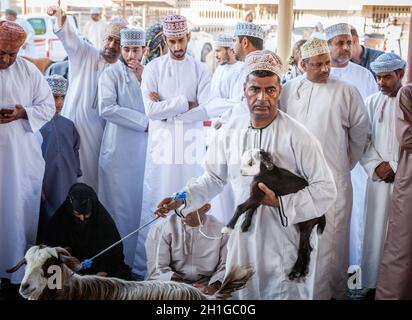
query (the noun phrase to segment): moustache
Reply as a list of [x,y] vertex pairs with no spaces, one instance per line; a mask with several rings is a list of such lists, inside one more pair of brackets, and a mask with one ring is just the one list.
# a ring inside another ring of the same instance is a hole
[[270,105],[264,104],[256,104],[252,106],[254,107],[252,108],[266,108],[270,109]]
[[107,48],[105,50],[107,54],[114,55],[116,54],[116,50]]

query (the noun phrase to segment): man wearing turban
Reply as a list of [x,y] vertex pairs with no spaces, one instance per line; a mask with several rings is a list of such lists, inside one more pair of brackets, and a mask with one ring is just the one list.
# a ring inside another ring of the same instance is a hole
[[318,248],[318,264],[316,270],[315,299],[344,299],[347,287],[348,253],[350,220],[352,207],[352,192],[350,171],[360,159],[366,145],[368,129],[368,116],[362,97],[354,86],[336,78],[330,77],[331,67],[331,58],[327,41],[313,38],[301,46],[301,66],[305,74],[289,81],[283,88],[281,99],[280,108],[305,126],[320,142],[326,159],[334,177],[338,192],[338,196],[334,206],[326,213],[326,226]]
[[82,39],[77,35],[68,21],[64,12],[60,7],[50,7],[50,13],[56,15],[57,19],[58,28],[55,32],[57,36],[61,41],[69,57],[69,75],[68,80],[70,84],[66,97],[62,115],[73,121],[79,133],[82,143],[80,150],[80,159],[83,175],[79,180],[89,185],[96,191],[98,187],[98,162],[100,149],[104,128],[104,122],[99,116],[97,107],[98,105],[98,81],[103,71],[109,66],[116,63],[120,55],[120,30],[126,27],[127,21],[122,18],[114,18],[107,26],[103,49],[98,49]]
[[[231,182],[236,196],[236,206],[250,197],[250,186],[254,177],[241,174],[241,159],[253,149],[263,149],[271,155],[276,166],[287,169],[307,180],[310,185],[298,192],[280,197],[262,183],[258,187],[266,194],[264,199],[253,215],[250,229],[246,232],[239,231],[246,215],[242,215],[229,238],[226,265],[226,274],[235,266],[252,265],[256,273],[241,291],[235,294],[238,299],[312,299],[314,292],[314,279],[318,242],[317,232],[313,232],[311,238],[312,251],[308,275],[304,281],[289,280],[288,275],[296,260],[299,241],[299,232],[294,224],[324,215],[334,203],[336,196],[336,189],[332,175],[324,157],[320,144],[302,125],[277,108],[281,91],[282,63],[276,54],[266,50],[250,53],[245,60],[247,76],[244,86],[244,93],[250,113],[234,118],[227,126],[218,130],[207,151],[205,163],[205,173],[200,177],[191,181],[182,189],[187,192],[186,205],[180,212],[185,215],[198,208],[221,192],[227,182]],[[183,204],[182,200],[173,200],[167,197],[158,206],[157,215],[162,216]],[[287,219],[282,222],[278,210],[281,202]]]
[[82,174],[80,168],[79,152],[80,144],[80,137],[72,121],[60,115],[62,110],[67,89],[67,80],[63,77],[59,75],[53,75],[46,78],[54,97],[56,113],[52,120],[47,123],[40,131],[43,137],[42,150],[46,165],[45,173],[43,181],[41,208],[39,226],[38,242],[42,243],[45,228],[49,220],[64,201],[70,188]]
[[[112,65],[104,71],[99,81],[99,114],[106,123],[100,151],[98,172],[99,176],[99,199],[111,214],[122,237],[127,235],[139,227],[142,204],[142,191],[143,187],[149,120],[145,113],[140,84],[143,67],[141,63],[145,44],[145,31],[140,28],[126,28],[121,31],[121,54],[120,63]],[[124,240],[123,246],[126,264],[133,266],[137,240],[137,233]]]
[[23,277],[23,270],[12,275],[6,274],[6,270],[23,256],[28,246],[35,243],[38,223],[41,189],[45,165],[37,136],[41,127],[52,118],[55,112],[54,101],[47,83],[35,66],[17,55],[26,38],[25,32],[18,24],[7,21],[0,21],[0,191],[0,275],[2,289],[8,285],[20,283]]
[[397,140],[395,127],[396,121],[396,97],[402,86],[402,81],[407,63],[394,53],[384,53],[371,63],[371,69],[376,75],[380,91],[366,98],[366,104],[369,116],[370,131],[368,147],[362,158],[361,163],[368,175],[365,208],[365,227],[362,250],[362,286],[366,289],[372,289],[370,295],[372,295],[376,285],[385,241],[395,176],[397,172],[399,153],[399,144]]

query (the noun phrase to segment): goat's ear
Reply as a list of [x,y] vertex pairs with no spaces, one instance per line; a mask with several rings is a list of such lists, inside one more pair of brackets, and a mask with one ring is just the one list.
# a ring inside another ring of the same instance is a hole
[[267,170],[272,170],[274,166],[272,158],[270,154],[262,150],[261,151],[261,161],[265,166]]
[[81,270],[82,268],[82,266],[79,260],[75,257],[68,255],[59,254],[59,260],[63,263],[69,268],[75,272],[77,272]]
[[27,262],[25,258],[22,259],[22,260],[18,262],[15,266],[11,268],[6,270],[7,273],[13,273],[20,269],[23,265],[27,264]]

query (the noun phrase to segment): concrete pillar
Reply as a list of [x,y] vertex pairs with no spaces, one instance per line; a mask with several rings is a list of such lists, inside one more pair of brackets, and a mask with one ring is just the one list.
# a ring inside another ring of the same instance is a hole
[[122,14],[123,18],[126,18],[126,0],[122,0]]
[[407,82],[410,83],[412,82],[412,6],[411,8],[409,24],[409,35],[408,54],[407,60],[408,62],[408,73]]
[[147,23],[147,4],[145,4],[143,5],[142,14],[142,28],[146,30],[147,26],[146,27]]
[[291,46],[291,42],[293,23],[293,0],[279,0],[278,11],[278,19],[277,42],[277,54],[281,57],[286,69],[286,62],[290,54]]

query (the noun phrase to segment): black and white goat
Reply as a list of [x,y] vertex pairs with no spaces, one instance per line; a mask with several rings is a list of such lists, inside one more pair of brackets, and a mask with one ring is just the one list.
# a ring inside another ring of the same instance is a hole
[[[22,266],[26,264],[25,274],[19,292],[24,298],[32,300],[205,300],[226,299],[230,298],[232,293],[244,287],[247,282],[254,273],[251,267],[236,267],[227,276],[218,291],[213,295],[206,295],[196,288],[188,284],[171,281],[126,281],[115,278],[107,278],[96,276],[81,276],[75,273],[81,266],[80,262],[63,248],[55,247],[34,246],[27,251],[24,259],[7,272],[11,273],[16,271]],[[50,270],[59,270],[61,276],[51,279],[53,274]]]
[[[300,177],[284,169],[277,167],[273,162],[271,155],[263,150],[259,149],[251,149],[243,155],[241,171],[242,175],[254,176],[251,186],[251,195],[246,201],[237,207],[234,215],[226,227],[221,231],[228,234],[235,226],[240,216],[246,212],[246,216],[241,226],[242,232],[246,232],[250,227],[253,215],[256,209],[260,206],[265,194],[258,186],[259,183],[263,183],[277,195],[278,197],[297,192],[302,189],[308,186],[307,181]],[[310,236],[314,227],[318,224],[318,233],[323,233],[326,223],[326,218],[323,216],[299,223],[297,225],[300,235],[298,254],[297,260],[289,275],[290,280],[303,278],[307,275],[310,261],[310,254],[312,250],[310,243]],[[280,217],[283,225],[286,226],[283,222],[284,215],[282,204],[279,209]]]

